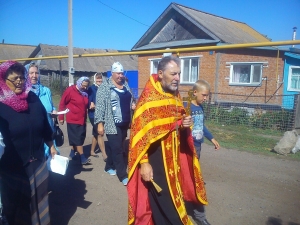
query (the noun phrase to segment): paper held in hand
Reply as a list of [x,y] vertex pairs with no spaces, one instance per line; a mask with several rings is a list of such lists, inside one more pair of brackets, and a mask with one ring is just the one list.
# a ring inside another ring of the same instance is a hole
[[[68,113],[70,110],[67,108],[66,110],[57,112],[56,114],[55,112],[55,115],[59,115]],[[52,112],[48,112],[51,114],[52,114]]]
[[59,155],[55,155],[53,160],[50,155],[47,163],[48,165],[48,170],[62,175],[65,175],[68,165],[69,161],[68,157],[66,157]]

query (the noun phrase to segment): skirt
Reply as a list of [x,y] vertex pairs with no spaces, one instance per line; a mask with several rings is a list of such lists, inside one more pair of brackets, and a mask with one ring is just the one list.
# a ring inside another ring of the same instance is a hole
[[86,124],[82,125],[77,124],[67,123],[67,128],[69,143],[70,146],[82,146],[84,143],[86,136]]
[[92,134],[97,140],[97,138],[99,134],[98,133],[98,124],[94,124],[94,118],[90,117],[89,117],[90,122],[92,126]]
[[3,206],[3,212],[9,224],[20,225],[46,225],[50,224],[49,208],[48,201],[48,169],[45,161],[36,160],[26,165],[22,171],[1,171],[1,195]]

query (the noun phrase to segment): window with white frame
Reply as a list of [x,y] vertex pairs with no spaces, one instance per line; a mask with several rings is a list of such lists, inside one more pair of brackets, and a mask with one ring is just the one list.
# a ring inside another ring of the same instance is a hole
[[156,58],[158,59],[150,59],[151,63],[150,70],[151,73],[149,74],[157,74],[157,70],[159,62],[160,62],[161,58]]
[[181,83],[193,83],[197,81],[199,76],[199,57],[183,57],[185,58],[181,58],[181,77],[180,79]]
[[290,66],[289,69],[288,86],[288,90],[291,91],[300,91],[300,66]]
[[[181,78],[180,82],[183,83],[193,83],[197,81],[198,80],[199,70],[199,56],[195,57],[184,57],[180,58],[181,60]],[[162,58],[157,58],[155,59],[149,59],[151,63],[150,64],[150,68],[151,74],[156,74],[157,72],[158,65],[161,59]]]
[[263,63],[230,63],[230,85],[258,86],[261,85]]

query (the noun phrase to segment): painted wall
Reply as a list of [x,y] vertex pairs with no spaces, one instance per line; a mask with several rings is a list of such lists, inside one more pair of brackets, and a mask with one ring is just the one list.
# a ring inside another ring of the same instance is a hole
[[[300,55],[298,54],[286,53],[285,56],[284,73],[283,86],[283,94],[286,95],[292,95],[299,94],[299,92],[295,91],[288,91],[289,67],[292,66],[300,66]],[[291,96],[287,96],[283,98],[283,103],[282,101],[283,108],[289,109],[293,109],[294,105],[294,98],[289,97]]]
[[[278,90],[279,85],[277,79],[282,80],[283,74],[284,58],[283,53],[280,52],[279,57],[277,57],[278,52],[275,50],[247,49],[236,49],[234,50],[229,50],[215,51],[211,55],[209,51],[205,52],[186,52],[180,53],[180,56],[200,56],[199,75],[199,79],[205,79],[210,83],[212,92],[214,92],[241,95],[250,95],[251,93],[255,96],[272,96],[278,88],[277,95],[283,95],[283,89],[281,86]],[[255,87],[237,86],[229,86],[230,68],[225,62],[267,62],[267,67],[263,68],[263,72],[262,76],[267,78],[267,83],[264,79],[261,85],[255,89]],[[149,59],[160,58],[163,56],[159,54],[160,55],[143,55],[139,56],[138,61],[139,81],[138,85],[140,93],[150,76],[150,63]],[[216,95],[216,101],[225,101],[244,100],[245,96],[235,96],[235,99],[228,99],[228,95]],[[179,89],[182,96],[185,96],[187,91],[193,87],[190,85],[182,84]],[[248,102],[259,103],[264,103],[265,98],[261,97],[262,98],[248,98]],[[281,97],[270,99],[268,103],[280,105],[282,101]]]
[[[138,71],[132,70],[126,70],[128,71],[124,71],[124,77],[125,75],[128,79],[128,83],[134,96],[134,98],[138,98],[138,82],[139,78],[138,75]],[[111,71],[107,71],[107,76],[110,77],[111,75]]]

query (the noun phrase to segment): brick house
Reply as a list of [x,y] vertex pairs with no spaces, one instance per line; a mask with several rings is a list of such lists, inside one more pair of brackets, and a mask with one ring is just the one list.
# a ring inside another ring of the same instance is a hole
[[[186,52],[180,52],[178,56],[181,60],[181,69],[182,69],[180,90],[184,96],[185,93],[197,79],[206,79],[211,85],[211,91],[215,93],[212,100],[216,102],[233,102],[237,101],[246,102],[250,104],[263,104],[267,102],[269,104],[282,105],[282,97],[275,97],[283,94],[283,89],[281,85],[283,78],[284,59],[286,50],[280,49],[273,47],[257,47],[255,48],[227,49],[212,51]],[[132,50],[154,50],[165,49],[168,54],[167,48],[180,48],[223,45],[262,42],[271,42],[268,38],[244,23],[210,14],[175,3],[171,3],[133,47]],[[142,89],[148,79],[150,74],[157,72],[157,67],[159,60],[163,57],[162,54],[149,54],[147,55],[139,55],[138,60],[139,82],[139,88]],[[261,98],[256,98],[252,96],[265,96]],[[228,94],[232,95],[228,100]]]

